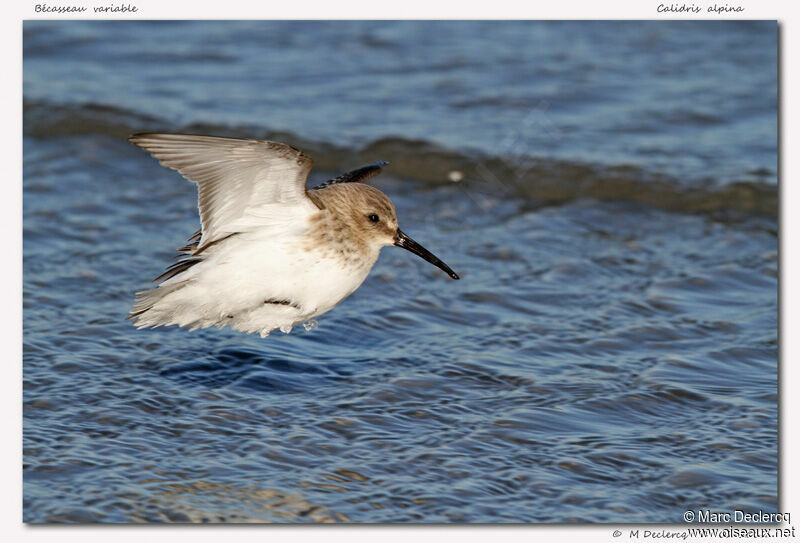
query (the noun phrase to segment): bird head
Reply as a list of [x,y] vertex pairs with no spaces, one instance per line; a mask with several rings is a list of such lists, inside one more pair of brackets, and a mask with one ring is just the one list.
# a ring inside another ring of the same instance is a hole
[[399,229],[395,207],[389,198],[379,190],[371,186],[359,183],[343,183],[330,186],[320,190],[319,193],[325,193],[324,198],[319,198],[325,207],[330,207],[342,221],[346,223],[353,236],[378,251],[381,247],[392,245],[403,248],[417,255],[441,269],[453,279],[459,279],[458,275],[442,261]]

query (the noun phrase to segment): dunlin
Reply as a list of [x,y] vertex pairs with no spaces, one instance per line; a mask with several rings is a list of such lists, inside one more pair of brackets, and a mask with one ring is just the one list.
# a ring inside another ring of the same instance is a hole
[[294,327],[329,311],[360,286],[375,263],[383,246],[393,245],[407,249],[443,270],[453,279],[460,279],[448,266],[400,230],[394,206],[385,194],[363,182],[381,172],[386,161],[362,167],[307,190],[306,182],[313,160],[295,148],[276,142],[176,134],[136,134],[128,140],[151,153],[159,162],[197,184],[201,228],[180,251],[184,256],[154,281],[163,281],[155,288],[137,293],[131,316],[138,328],[175,325],[192,329],[230,326],[239,331],[267,336],[275,328],[287,333]]

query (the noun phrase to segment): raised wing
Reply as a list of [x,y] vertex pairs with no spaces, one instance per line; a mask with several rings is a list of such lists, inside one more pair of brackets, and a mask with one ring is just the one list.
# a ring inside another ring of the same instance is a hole
[[251,216],[264,217],[265,206],[315,206],[306,196],[306,180],[313,163],[311,159],[295,148],[278,142],[177,134],[135,134],[128,140],[148,151],[165,166],[175,170],[198,185],[198,204],[202,227],[202,234],[197,247],[198,252],[211,243],[241,230]]
[[326,187],[333,184],[357,182],[364,182],[380,173],[385,166],[390,163],[386,161],[379,161],[348,172],[314,187],[310,190],[314,190]]

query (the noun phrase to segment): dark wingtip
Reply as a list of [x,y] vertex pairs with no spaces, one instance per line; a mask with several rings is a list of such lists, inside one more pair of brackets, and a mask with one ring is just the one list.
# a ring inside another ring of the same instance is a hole
[[390,163],[387,161],[379,161],[358,168],[343,174],[311,188],[310,190],[315,190],[324,188],[334,184],[364,182],[382,172],[382,169]]
[[146,138],[151,137],[155,134],[151,133],[141,132],[139,133],[134,133],[127,137],[127,141],[135,145],[140,146],[140,141]]

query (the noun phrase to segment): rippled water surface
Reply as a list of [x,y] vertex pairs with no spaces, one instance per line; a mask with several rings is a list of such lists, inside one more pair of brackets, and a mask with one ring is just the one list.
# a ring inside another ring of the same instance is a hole
[[[24,519],[29,522],[227,521],[232,522],[680,522],[684,509],[777,511],[777,244],[773,67],[774,25],[704,25],[609,23],[455,25],[450,32],[430,32],[430,23],[250,24],[139,24],[25,23],[24,254]],[[405,251],[387,247],[363,287],[320,320],[318,329],[260,339],[225,330],[136,329],[125,319],[135,291],[159,274],[197,225],[194,187],[123,140],[130,131],[167,128],[244,134],[251,125],[307,142],[319,164],[311,184],[365,162],[389,157],[393,165],[372,182],[395,200],[403,230],[441,257],[463,277],[457,282]],[[525,136],[510,145],[497,145],[503,126],[524,135],[537,130],[510,122],[535,96],[550,96],[549,120],[561,130],[549,147]],[[462,183],[440,182],[415,171],[451,171],[456,164],[467,175]],[[514,169],[520,146],[535,160]],[[517,60],[538,72],[521,73]],[[641,138],[629,133],[638,118]]]

